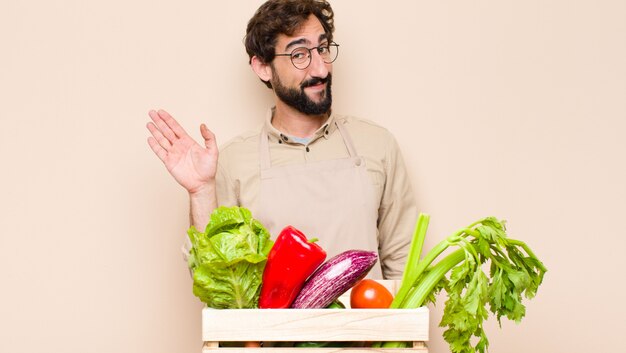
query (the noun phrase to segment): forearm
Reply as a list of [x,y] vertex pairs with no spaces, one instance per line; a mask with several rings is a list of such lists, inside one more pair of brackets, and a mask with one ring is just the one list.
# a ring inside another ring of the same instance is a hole
[[190,207],[190,224],[200,231],[204,231],[209,221],[211,214],[216,207],[217,209],[216,185],[214,180],[204,187],[192,193],[189,193]]

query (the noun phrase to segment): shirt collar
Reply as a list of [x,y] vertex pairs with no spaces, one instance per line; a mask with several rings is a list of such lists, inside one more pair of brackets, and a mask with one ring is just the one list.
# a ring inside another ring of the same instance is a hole
[[[267,112],[264,125],[269,137],[273,141],[281,141],[278,143],[288,143],[297,144],[296,142],[291,140],[289,136],[284,134],[274,127],[271,123],[271,121],[275,111],[275,107],[271,107]],[[321,137],[327,139],[334,133],[337,128],[335,123],[335,117],[331,110],[331,114],[328,120],[315,132],[311,138],[310,143],[311,143]]]

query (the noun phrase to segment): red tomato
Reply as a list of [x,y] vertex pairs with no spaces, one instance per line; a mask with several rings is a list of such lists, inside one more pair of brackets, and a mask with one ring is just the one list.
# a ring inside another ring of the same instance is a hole
[[365,279],[360,281],[352,288],[350,298],[350,306],[353,308],[388,308],[393,300],[393,296],[389,290],[381,284],[371,279]]

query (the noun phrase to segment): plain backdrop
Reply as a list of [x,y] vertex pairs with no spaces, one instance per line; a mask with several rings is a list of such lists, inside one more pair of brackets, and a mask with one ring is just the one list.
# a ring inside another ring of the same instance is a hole
[[[205,121],[222,143],[260,123],[272,102],[270,93],[250,71],[242,42],[247,22],[262,1],[119,1],[72,0],[44,1],[0,0],[0,352],[14,353],[39,351],[72,353],[139,352],[200,352],[200,301],[192,294],[190,277],[180,251],[188,224],[188,199],[146,144],[148,109],[165,108],[195,137],[199,138],[198,126]],[[401,146],[421,212],[431,214],[426,250],[455,230],[489,214],[508,221],[509,235],[526,241],[550,269],[537,297],[527,302],[527,317],[519,324],[504,322],[501,330],[493,318],[486,326],[492,352],[608,352],[620,350],[626,312],[624,301],[624,213],[626,209],[626,2],[617,0],[575,1],[563,0],[491,1],[333,0],[340,55],[334,66],[334,110],[377,121],[395,134]],[[437,326],[442,314],[443,296],[431,311],[431,352],[449,352]]]

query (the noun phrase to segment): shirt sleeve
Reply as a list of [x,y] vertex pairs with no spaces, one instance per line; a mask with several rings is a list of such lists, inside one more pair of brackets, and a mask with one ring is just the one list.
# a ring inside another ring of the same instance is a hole
[[219,162],[216,174],[216,183],[217,205],[220,206],[240,206],[238,188],[237,190],[236,184],[233,180],[225,167]]
[[378,216],[379,246],[379,251],[384,279],[401,279],[404,269],[417,218],[417,207],[409,176],[396,140],[391,137],[384,165],[386,178]]

